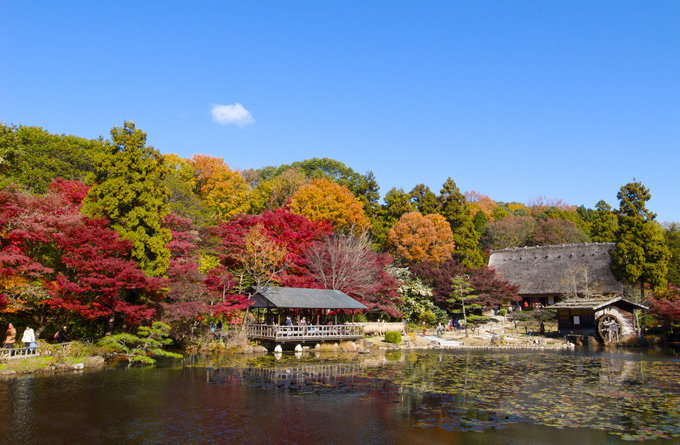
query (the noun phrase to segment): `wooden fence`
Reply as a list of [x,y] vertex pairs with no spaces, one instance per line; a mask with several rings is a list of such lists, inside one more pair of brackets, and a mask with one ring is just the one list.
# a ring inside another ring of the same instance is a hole
[[66,343],[52,344],[48,344],[47,347],[39,344],[34,347],[4,348],[0,348],[0,360],[5,360],[22,359],[32,357],[47,355],[51,355],[57,349],[63,349],[71,342],[64,342]]

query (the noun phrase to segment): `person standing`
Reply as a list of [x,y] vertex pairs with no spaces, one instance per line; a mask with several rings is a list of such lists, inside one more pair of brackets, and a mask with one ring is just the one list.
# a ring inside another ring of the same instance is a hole
[[66,340],[67,328],[68,327],[64,326],[56,333],[54,338],[56,339],[57,343],[64,343]]
[[24,344],[25,348],[31,347],[31,343],[35,343],[35,337],[34,330],[29,326],[27,326],[24,332],[22,337],[22,341]]
[[13,348],[14,343],[16,338],[16,330],[11,322],[10,324],[9,322],[8,328],[6,332],[6,336],[3,343],[3,348]]

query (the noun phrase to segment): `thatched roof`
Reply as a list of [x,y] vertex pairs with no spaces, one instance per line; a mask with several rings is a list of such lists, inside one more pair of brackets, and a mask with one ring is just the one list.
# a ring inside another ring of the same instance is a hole
[[639,309],[648,309],[648,307],[620,297],[609,298],[599,297],[595,297],[593,298],[573,298],[561,301],[553,305],[549,306],[552,309],[590,309],[597,311],[618,302]]
[[277,287],[254,287],[250,290],[254,292],[251,298],[251,302],[250,307],[259,308],[285,308],[308,309],[368,309],[363,305],[339,290]]
[[519,294],[524,296],[541,295],[566,295],[573,294],[575,290],[583,294],[586,282],[591,293],[606,294],[622,293],[624,287],[614,276],[610,267],[611,262],[609,252],[615,248],[615,243],[593,243],[591,244],[573,244],[533,247],[514,248],[492,251],[489,261],[489,267],[494,268],[498,274],[511,283],[519,286]]

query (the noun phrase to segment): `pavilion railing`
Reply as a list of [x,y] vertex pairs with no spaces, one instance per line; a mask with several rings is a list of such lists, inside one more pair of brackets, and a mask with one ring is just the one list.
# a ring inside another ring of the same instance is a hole
[[355,339],[364,337],[363,326],[343,325],[308,325],[298,326],[253,324],[249,324],[244,326],[247,336],[254,339],[262,339],[278,341],[311,340]]

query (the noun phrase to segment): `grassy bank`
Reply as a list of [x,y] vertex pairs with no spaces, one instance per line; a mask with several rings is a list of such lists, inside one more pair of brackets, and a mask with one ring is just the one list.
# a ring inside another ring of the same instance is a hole
[[16,359],[0,362],[0,375],[9,375],[56,372],[89,368],[100,367],[104,365],[104,359],[99,348],[93,345],[79,342],[72,342],[65,347],[51,347],[50,345],[42,346],[43,355]]

